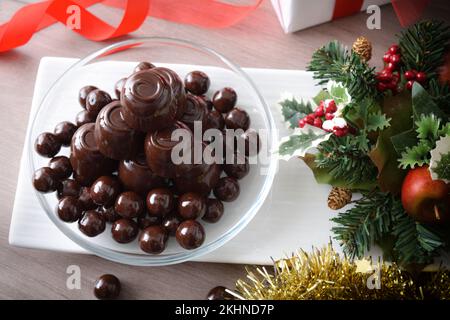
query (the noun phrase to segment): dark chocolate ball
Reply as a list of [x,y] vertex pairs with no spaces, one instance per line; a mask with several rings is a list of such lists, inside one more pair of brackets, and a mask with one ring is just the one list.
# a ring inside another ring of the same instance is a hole
[[146,213],[148,212],[145,212],[145,213],[139,216],[137,220],[139,228],[142,229],[144,229],[150,226],[155,225],[160,225],[161,223],[161,217],[157,216],[151,216]]
[[117,198],[114,206],[116,213],[125,218],[135,218],[139,216],[144,212],[145,208],[145,204],[143,200],[137,193],[131,191],[127,191],[120,194]]
[[250,118],[247,112],[246,111],[239,108],[233,108],[232,110],[227,113],[224,120],[225,120],[225,125],[226,125],[228,129],[243,129],[244,131],[248,129],[250,125]]
[[234,178],[230,177],[224,177],[220,179],[219,180],[219,181],[213,190],[214,194],[216,198],[222,201],[229,202],[236,200],[240,193],[240,189],[238,181]]
[[94,181],[90,189],[90,195],[93,201],[98,205],[111,206],[115,201],[120,192],[121,188],[119,181],[115,178],[110,176],[103,176]]
[[97,211],[103,216],[105,221],[108,222],[112,223],[122,218],[119,214],[117,214],[113,206],[109,207],[101,206],[97,208]]
[[161,226],[157,225],[153,225],[148,227],[144,229],[140,235],[139,240],[139,245],[141,249],[145,252],[153,254],[157,254],[163,252],[167,245],[168,235],[165,229]]
[[202,220],[203,220],[210,223],[215,223],[220,220],[224,212],[224,207],[223,203],[219,200],[214,198],[208,198],[206,202],[206,211],[202,218]]
[[132,241],[136,238],[139,231],[138,225],[134,220],[122,218],[123,219],[116,220],[112,225],[111,231],[113,239],[119,243],[128,243]]
[[238,143],[238,152],[246,156],[247,157],[255,156],[259,153],[261,146],[261,141],[258,134],[256,130],[252,129],[248,129],[238,138],[244,140],[244,151],[243,149],[242,151],[240,146],[243,144]]
[[156,68],[154,67],[156,66],[149,62],[143,61],[144,62],[140,62],[136,67],[135,66],[134,73],[144,70]]
[[235,153],[234,163],[226,164],[224,164],[224,170],[226,174],[230,177],[236,178],[237,179],[241,179],[245,177],[249,172],[250,170],[250,166],[247,158],[237,153],[236,155]]
[[235,299],[233,295],[232,295],[226,291],[227,288],[222,286],[218,286],[210,290],[207,296],[207,300],[233,300]]
[[179,244],[184,248],[189,250],[194,249],[200,247],[203,243],[205,239],[205,232],[203,226],[198,222],[194,220],[187,220],[182,222],[177,229],[176,234],[176,239]]
[[216,110],[222,113],[226,113],[230,111],[231,109],[235,107],[237,100],[237,95],[234,89],[233,89],[229,87],[225,87],[218,91],[213,95],[212,102]]
[[109,274],[105,274],[98,278],[95,284],[94,290],[94,294],[98,299],[105,300],[114,299],[118,297],[120,293],[121,288],[121,284],[119,280],[116,276]]
[[65,156],[58,156],[51,159],[48,166],[52,169],[56,177],[56,178],[61,180],[69,178],[72,174],[72,167],[69,159]]
[[203,130],[205,131],[208,129],[214,129],[223,130],[225,126],[225,121],[221,113],[220,113],[216,110],[212,110],[205,114],[204,119],[204,126]]
[[81,188],[80,184],[76,181],[72,179],[66,179],[61,182],[58,187],[57,192],[57,198],[60,199],[66,196],[68,196],[79,197]]
[[94,237],[102,233],[105,229],[106,225],[104,216],[99,212],[95,210],[90,210],[84,212],[82,216],[78,222],[78,227],[80,231],[84,234],[89,237]]
[[110,95],[106,92],[102,90],[97,89],[92,91],[88,94],[88,95],[86,99],[86,109],[89,113],[97,115],[103,107],[112,102],[112,99]]
[[72,196],[66,196],[59,200],[57,207],[57,213],[60,219],[65,222],[74,222],[78,220],[81,216],[82,214],[82,209],[79,202],[77,198]]
[[45,132],[38,136],[35,142],[35,149],[39,155],[50,158],[54,156],[60,151],[61,145],[61,144],[53,133]]
[[86,107],[86,99],[89,93],[97,89],[97,87],[89,85],[82,87],[79,92],[79,101],[80,105],[84,108]]
[[192,192],[188,192],[181,195],[178,200],[178,213],[183,219],[188,220],[194,220],[204,215],[206,208],[205,199],[200,195],[196,193]]
[[114,90],[115,92],[116,97],[120,100],[120,96],[125,83],[127,79],[126,77],[124,78],[122,78],[116,82]]
[[174,213],[168,213],[162,220],[162,225],[167,231],[170,236],[175,236],[176,232],[177,229],[182,220],[179,215],[178,215]]
[[79,203],[83,210],[88,210],[95,209],[97,206],[93,201],[90,194],[90,188],[88,187],[81,187],[79,195]]
[[149,215],[159,216],[161,217],[173,210],[174,204],[174,199],[172,191],[166,188],[157,188],[151,190],[148,194],[146,200],[147,207]]
[[55,134],[57,140],[64,146],[70,146],[71,140],[73,135],[77,129],[76,125],[68,121],[64,121],[57,124],[54,129],[54,136]]
[[51,168],[47,167],[43,167],[43,168],[38,169],[34,172],[32,180],[33,185],[36,190],[43,193],[47,193],[56,191],[59,186],[59,182],[54,172]]
[[98,115],[89,112],[86,110],[82,110],[76,115],[75,122],[78,127],[80,127],[85,124],[90,123],[94,123],[96,120],[96,116]]
[[208,90],[210,85],[210,80],[208,76],[208,75],[201,71],[193,71],[189,73],[188,73],[185,78],[184,80],[185,88],[190,92],[195,95],[201,95],[205,94]]

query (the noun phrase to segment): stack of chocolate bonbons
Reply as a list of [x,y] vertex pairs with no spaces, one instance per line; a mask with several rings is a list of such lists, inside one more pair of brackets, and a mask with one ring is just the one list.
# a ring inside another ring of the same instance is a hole
[[[157,67],[147,62],[141,62],[130,76],[119,80],[115,86],[115,99],[106,92],[94,86],[84,86],[79,92],[79,102],[83,108],[76,117],[75,124],[67,121],[57,124],[53,133],[47,132],[38,135],[34,149],[42,156],[51,158],[47,167],[40,168],[34,173],[33,184],[36,190],[43,193],[56,192],[59,200],[56,210],[60,219],[67,223],[78,222],[79,230],[88,237],[94,237],[102,233],[110,222],[112,238],[119,243],[128,243],[139,237],[139,246],[146,253],[157,254],[163,252],[170,236],[174,236],[179,244],[186,249],[194,249],[202,245],[205,239],[205,231],[199,220],[209,223],[217,223],[224,213],[223,202],[235,201],[240,192],[239,180],[246,176],[250,170],[246,155],[236,153],[235,159],[244,157],[244,164],[174,164],[171,160],[171,150],[179,142],[170,140],[173,130],[184,127],[191,135],[195,121],[201,121],[204,129],[242,129],[246,132],[240,137],[249,141],[248,136],[256,132],[249,129],[250,118],[246,111],[236,107],[237,93],[231,88],[224,88],[214,93],[211,100],[206,95],[210,85],[210,78],[202,71],[194,71],[185,76],[184,83],[173,70]],[[70,157],[57,156],[62,146],[70,148]]]

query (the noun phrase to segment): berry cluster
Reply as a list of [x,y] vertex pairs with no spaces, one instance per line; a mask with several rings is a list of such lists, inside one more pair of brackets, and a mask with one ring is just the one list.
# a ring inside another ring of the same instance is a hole
[[427,80],[427,76],[425,72],[419,72],[413,69],[411,70],[409,70],[405,71],[404,75],[407,81],[406,84],[406,89],[411,90],[415,81],[416,81],[423,85]]
[[399,68],[400,70],[401,58],[400,49],[398,45],[394,44],[388,50],[384,55],[383,58],[385,65],[383,70],[377,74],[377,81],[378,79],[377,87],[378,91],[383,92],[387,90],[391,90],[394,94],[398,93],[399,89],[398,85],[400,81]]

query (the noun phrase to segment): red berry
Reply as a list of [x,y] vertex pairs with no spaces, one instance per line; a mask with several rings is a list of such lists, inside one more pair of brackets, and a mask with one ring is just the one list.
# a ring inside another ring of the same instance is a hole
[[413,70],[409,70],[404,73],[406,79],[409,80],[415,80],[416,76],[416,74]]
[[398,45],[395,44],[391,45],[391,46],[388,51],[389,53],[394,54],[398,53],[400,49]]
[[333,130],[333,132],[337,137],[341,137],[345,136],[348,132],[348,127],[341,128],[337,127],[336,126]]
[[304,118],[302,119],[300,119],[298,123],[298,125],[300,128],[304,128],[304,127],[306,124],[306,122]]
[[384,53],[383,60],[383,61],[387,63],[390,62],[391,56],[391,54],[387,53],[385,55]]
[[315,118],[313,124],[315,127],[321,128],[322,126],[322,120],[319,118]]
[[390,82],[392,79],[392,72],[389,71],[385,69],[382,72],[378,73],[377,78],[379,81],[384,82]]
[[398,64],[401,60],[401,56],[398,54],[393,54],[395,55],[391,55],[390,62],[394,64]]
[[332,120],[334,117],[335,116],[331,113],[326,113],[325,115],[325,119],[328,120]]
[[315,114],[317,117],[321,117],[324,116],[325,112],[324,107],[325,106],[321,105],[320,106],[316,108],[315,113]]
[[385,70],[388,70],[386,71],[392,72],[396,70],[397,69],[397,65],[391,62],[389,62],[385,67],[384,71]]
[[377,90],[381,92],[385,92],[383,91],[387,90],[387,88],[386,84],[382,82],[378,82],[377,85]]
[[334,100],[330,100],[327,107],[326,108],[326,113],[333,113],[337,111],[337,109],[336,104]]
[[416,80],[420,83],[424,83],[427,79],[427,77],[426,73],[422,72],[418,72],[416,76]]
[[409,90],[411,90],[413,86],[414,82],[413,80],[409,80],[406,84],[406,88]]
[[315,118],[314,114],[310,114],[308,115],[304,118],[306,123],[310,124],[312,125],[313,123]]

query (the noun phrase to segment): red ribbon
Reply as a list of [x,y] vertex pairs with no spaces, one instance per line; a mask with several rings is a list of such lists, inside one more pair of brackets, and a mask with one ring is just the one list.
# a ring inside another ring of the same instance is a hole
[[[139,28],[148,16],[152,16],[177,22],[212,28],[221,28],[230,26],[239,22],[260,5],[263,0],[256,0],[252,5],[240,6],[218,2],[217,0],[92,0],[47,0],[25,6],[18,10],[9,21],[0,26],[0,53],[23,45],[27,43],[35,33],[57,22],[66,23],[72,12],[67,12],[68,6],[77,5],[80,10],[81,29],[74,29],[74,31],[91,40],[100,41],[120,36],[134,31]],[[113,27],[89,12],[86,8],[101,2],[110,6],[125,9],[121,22],[117,27]]]

